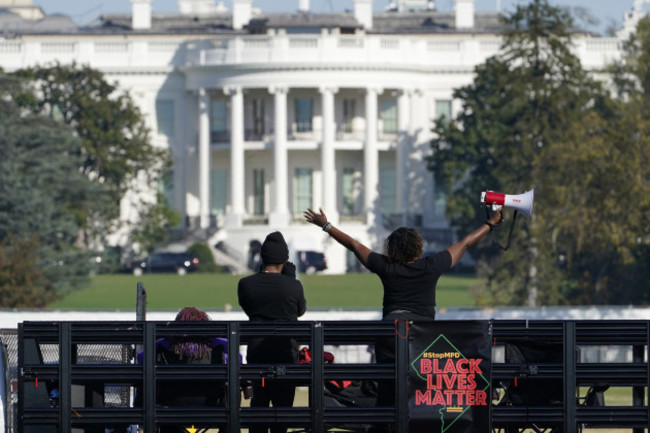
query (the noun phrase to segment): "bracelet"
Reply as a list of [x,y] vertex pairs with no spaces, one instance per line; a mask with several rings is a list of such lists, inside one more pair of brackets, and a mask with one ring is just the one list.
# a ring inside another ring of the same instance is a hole
[[322,227],[322,230],[326,232],[331,228],[332,224],[330,222],[326,222]]
[[484,223],[488,225],[490,229],[491,232],[495,226],[496,225],[491,224],[490,222],[486,220]]

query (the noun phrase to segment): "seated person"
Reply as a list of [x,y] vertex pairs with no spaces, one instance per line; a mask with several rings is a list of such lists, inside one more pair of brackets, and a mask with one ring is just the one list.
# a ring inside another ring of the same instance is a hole
[[[227,342],[225,338],[185,335],[181,337],[162,338],[156,341],[156,364],[170,365],[179,364],[226,364]],[[162,380],[158,379],[156,389],[156,404],[161,406],[180,407],[211,407],[225,405],[225,384],[204,380]],[[185,307],[176,316],[175,321],[210,321],[210,317],[204,312],[194,307]],[[144,354],[142,351],[137,354],[137,361],[140,365],[143,361]],[[136,405],[141,402],[143,398],[136,398]]]
[[[224,364],[227,342],[224,338],[210,338],[202,336],[184,336],[180,338],[170,338],[157,340],[156,349],[156,363],[169,365],[176,364]],[[186,407],[191,406],[224,406],[225,390],[223,384],[218,385],[205,380],[175,380],[173,381],[159,381],[160,385],[157,390],[157,403],[164,406]],[[205,312],[193,307],[185,307],[176,316],[176,321],[211,321],[210,317]]]

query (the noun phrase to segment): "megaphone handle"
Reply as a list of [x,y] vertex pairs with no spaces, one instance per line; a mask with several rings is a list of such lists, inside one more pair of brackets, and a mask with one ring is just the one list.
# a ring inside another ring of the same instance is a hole
[[[490,234],[492,238],[492,242],[496,245],[502,250],[504,251],[508,249],[510,244],[511,237],[518,212],[515,208],[513,218],[510,228],[506,245],[504,246],[500,245],[496,239],[494,233],[491,229]],[[488,206],[486,206],[486,211],[487,217],[489,220],[489,211]]]
[[499,245],[502,250],[506,251],[509,247],[514,226],[515,222],[518,212],[519,211],[515,210],[514,213],[512,222],[510,228],[508,236],[508,239],[505,247],[503,247],[500,245]]

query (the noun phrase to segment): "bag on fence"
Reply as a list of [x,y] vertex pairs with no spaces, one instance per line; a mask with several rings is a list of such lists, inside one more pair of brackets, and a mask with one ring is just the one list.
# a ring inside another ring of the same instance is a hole
[[[325,390],[324,396],[325,406],[371,407],[374,407],[377,397],[377,382],[370,380],[331,380],[325,382],[324,386]],[[311,350],[307,348],[303,348],[299,354],[299,363],[308,363],[312,361],[312,355]],[[333,364],[335,358],[333,354],[329,352],[324,352],[324,362],[327,364]]]
[[505,403],[520,406],[538,406],[559,405],[563,403],[563,383],[562,378],[548,378],[538,376],[538,367],[542,364],[563,364],[563,351],[562,344],[553,343],[527,342],[519,342],[515,344],[505,344],[505,362],[511,364],[521,364],[520,369],[510,383],[504,384],[506,389]]

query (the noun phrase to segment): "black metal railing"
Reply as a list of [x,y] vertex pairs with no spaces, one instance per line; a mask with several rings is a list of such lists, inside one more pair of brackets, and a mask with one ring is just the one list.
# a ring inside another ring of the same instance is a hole
[[[18,433],[82,431],[86,433],[103,432],[107,429],[119,430],[137,424],[146,432],[156,431],[156,425],[188,424],[197,428],[218,428],[224,432],[237,432],[252,425],[278,423],[312,432],[322,432],[342,426],[363,429],[369,425],[390,424],[395,432],[408,432],[408,339],[395,337],[408,335],[406,322],[366,321],[281,322],[271,323],[228,321],[198,322],[24,322],[18,326]],[[650,388],[650,365],[648,361],[650,321],[517,321],[497,320],[492,322],[493,354],[491,377],[493,399],[490,408],[491,430],[522,431],[533,426],[535,431],[576,432],[584,428],[628,428],[641,433],[650,423],[648,392]],[[156,365],[155,356],[157,339],[184,335],[228,338],[228,360],[239,360],[241,351],[253,337],[286,336],[311,349],[312,361],[308,363],[271,365],[242,363],[183,365]],[[308,389],[308,406],[281,408],[242,407],[240,384],[262,377],[291,381]],[[163,407],[156,402],[156,385],[164,381],[187,381],[193,379],[233,385],[225,387],[225,404],[218,407]],[[351,379],[372,381],[395,380],[395,406],[331,405],[325,384],[330,381]],[[364,345],[372,347],[377,338],[395,339],[396,360],[394,364],[360,363],[325,363],[324,358],[325,347]],[[633,355],[630,362],[601,363],[581,362],[580,348],[609,345],[629,347]],[[600,390],[607,387],[623,387],[631,389],[632,405],[612,406],[579,398],[580,389]],[[552,401],[519,404],[509,394],[536,387],[559,386]],[[510,347],[529,347],[544,348],[547,359],[514,360],[508,357]],[[86,359],[84,347],[122,346],[114,357]],[[128,404],[107,403],[106,394],[127,389],[133,397]],[[144,349],[143,362],[136,362],[136,346]],[[126,362],[123,355],[125,348],[131,355]]]

